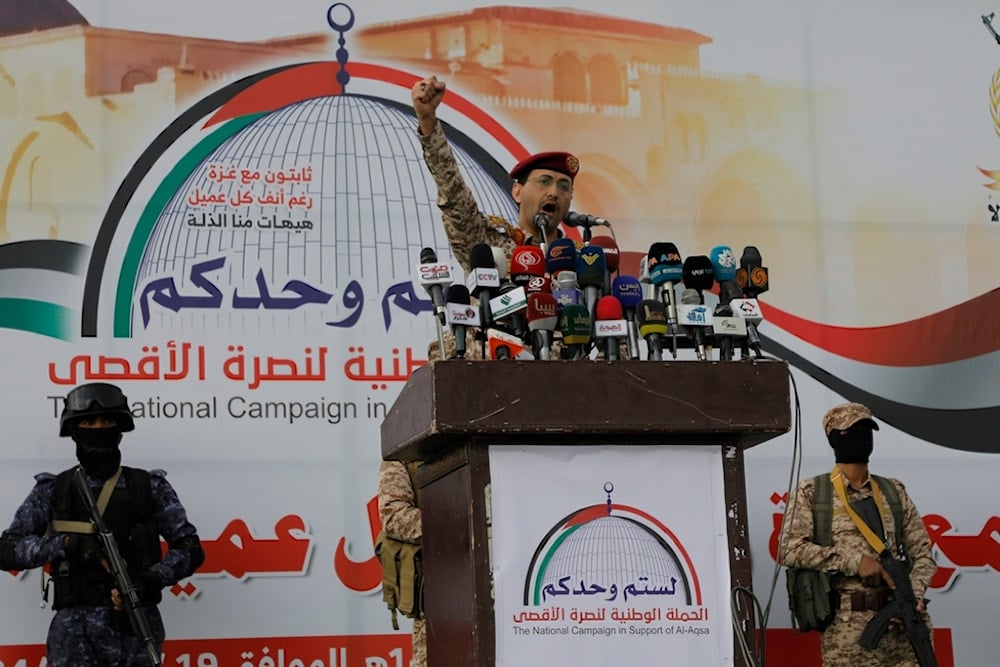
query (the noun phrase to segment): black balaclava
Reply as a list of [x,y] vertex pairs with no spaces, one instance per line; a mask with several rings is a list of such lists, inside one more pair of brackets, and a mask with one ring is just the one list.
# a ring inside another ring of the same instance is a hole
[[873,430],[870,423],[858,423],[845,430],[833,430],[828,435],[828,440],[835,453],[835,462],[840,463],[867,463],[873,450]]
[[79,462],[85,471],[92,476],[102,480],[110,478],[120,466],[121,456],[119,445],[122,439],[122,431],[117,427],[91,429],[73,425],[71,432],[72,438],[76,444],[76,455]]

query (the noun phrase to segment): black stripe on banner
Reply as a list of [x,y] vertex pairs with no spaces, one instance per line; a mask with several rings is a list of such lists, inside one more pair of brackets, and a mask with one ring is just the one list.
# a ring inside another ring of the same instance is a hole
[[60,240],[38,239],[0,245],[0,270],[9,269],[42,269],[83,276],[86,266],[86,260],[89,247],[78,243]]
[[1000,454],[1000,406],[962,410],[925,408],[901,403],[874,395],[840,379],[769,338],[761,335],[762,347],[770,354],[786,360],[792,365],[850,401],[861,403],[869,407],[878,419],[916,438],[951,449],[981,453]]

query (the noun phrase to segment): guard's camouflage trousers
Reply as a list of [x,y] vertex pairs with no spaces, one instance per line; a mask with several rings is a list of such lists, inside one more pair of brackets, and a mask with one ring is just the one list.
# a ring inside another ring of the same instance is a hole
[[[57,610],[50,624],[46,641],[47,663],[50,667],[149,667],[150,662],[144,644],[131,633],[128,620],[109,607],[101,606],[81,606]],[[149,609],[146,614],[152,635],[158,647],[162,647],[165,632],[160,615],[156,609]]]
[[413,620],[412,637],[412,643],[413,657],[411,663],[411,667],[427,667],[426,623],[424,618]]
[[[822,654],[824,667],[919,667],[915,654],[902,626],[891,625],[875,649],[868,649],[861,646],[858,641],[866,625],[875,615],[874,611],[845,612],[841,610],[837,612],[835,618],[822,634]],[[931,628],[929,620],[925,615],[925,623]]]

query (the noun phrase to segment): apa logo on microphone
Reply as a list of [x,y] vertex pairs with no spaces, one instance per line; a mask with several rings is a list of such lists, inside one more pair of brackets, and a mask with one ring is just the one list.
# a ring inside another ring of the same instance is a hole
[[418,265],[419,281],[423,283],[452,282],[450,265],[446,264],[432,263],[422,264]]
[[595,252],[582,252],[578,254],[578,258],[583,262],[589,266],[592,266],[596,263],[601,259],[603,259],[603,254]]

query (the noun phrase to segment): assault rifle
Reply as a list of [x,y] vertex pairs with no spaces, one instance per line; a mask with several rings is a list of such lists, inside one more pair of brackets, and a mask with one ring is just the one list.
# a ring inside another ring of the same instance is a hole
[[82,468],[78,466],[73,473],[73,481],[90,513],[92,522],[108,563],[109,570],[114,579],[135,636],[144,643],[152,667],[162,667],[162,662],[145,615],[142,611],[137,589],[128,574],[125,562],[121,555],[115,538],[104,522],[91,490],[87,484]]
[[872,649],[876,647],[894,618],[901,618],[908,638],[914,650],[920,667],[937,667],[937,662],[930,639],[930,633],[917,606],[917,601],[914,594],[904,561],[896,559],[887,548],[879,557],[882,565],[895,583],[895,589],[892,594],[890,603],[879,611],[868,623],[862,632],[859,643],[866,648]]

